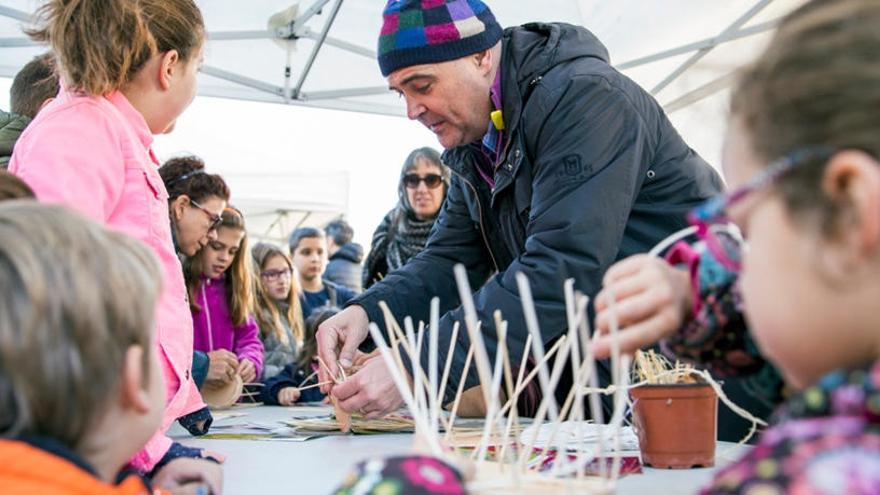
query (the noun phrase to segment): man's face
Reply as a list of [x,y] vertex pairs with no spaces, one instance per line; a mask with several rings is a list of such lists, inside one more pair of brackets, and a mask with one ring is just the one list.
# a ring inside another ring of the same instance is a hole
[[441,145],[448,149],[468,144],[479,139],[486,133],[490,120],[491,105],[489,93],[493,80],[488,51],[447,62],[412,66],[399,69],[388,76],[389,87],[400,94],[406,101],[408,117],[421,123],[436,134]]

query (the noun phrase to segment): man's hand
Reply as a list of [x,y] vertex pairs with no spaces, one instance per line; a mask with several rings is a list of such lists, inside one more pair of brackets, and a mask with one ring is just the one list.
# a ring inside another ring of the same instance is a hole
[[611,288],[616,302],[616,316],[620,330],[619,339],[621,352],[628,353],[653,344],[674,334],[692,314],[693,296],[688,270],[675,268],[661,259],[644,255],[634,255],[610,267],[603,280],[604,289],[595,298],[596,320],[596,330],[601,336],[596,339],[593,348],[596,358],[606,358],[610,353],[611,339],[609,335],[612,316],[609,304]]
[[319,369],[319,382],[331,382],[320,387],[323,394],[328,394],[333,387],[333,383],[339,374],[337,360],[341,363],[343,367],[348,368],[352,366],[354,362],[357,348],[365,339],[369,332],[368,328],[369,322],[366,312],[360,306],[352,305],[330,318],[320,325],[316,337],[319,356],[329,368],[329,372],[322,365]]
[[301,395],[301,391],[295,387],[285,387],[279,391],[278,396],[278,401],[280,405],[285,406],[290,406],[294,405]]
[[253,383],[256,378],[256,368],[254,363],[250,359],[244,358],[237,363],[237,373],[242,377],[242,382],[246,384]]
[[222,467],[217,463],[204,459],[182,458],[172,460],[153,475],[152,482],[156,487],[163,488],[174,493],[201,493],[197,490],[193,492],[193,488],[204,487],[208,489],[207,493],[218,495],[222,493],[223,483],[223,474]]
[[344,410],[351,413],[357,412],[369,419],[380,418],[400,408],[403,401],[383,360],[379,359],[371,359],[366,361],[362,369],[342,383],[334,386],[331,393],[338,399],[338,405]]
[[238,366],[238,361],[236,355],[224,349],[221,349],[207,353],[209,360],[209,367],[205,382],[208,386],[219,387],[228,383],[232,380],[236,373]]

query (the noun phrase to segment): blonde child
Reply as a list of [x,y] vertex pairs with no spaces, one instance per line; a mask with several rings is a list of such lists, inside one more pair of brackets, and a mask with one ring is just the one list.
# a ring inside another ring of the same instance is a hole
[[[128,234],[149,246],[161,262],[164,282],[156,319],[156,341],[165,382],[167,403],[164,416],[156,434],[132,460],[132,466],[144,471],[152,470],[158,463],[180,455],[199,455],[191,450],[172,449],[172,441],[163,433],[174,420],[205,409],[191,375],[192,347],[192,324],[186,302],[186,289],[170,231],[167,192],[157,171],[158,164],[151,150],[153,135],[169,132],[195,95],[198,69],[201,63],[205,32],[201,13],[193,0],[50,0],[39,10],[37,27],[30,34],[37,40],[49,43],[60,72],[62,89],[57,98],[45,106],[17,141],[9,169],[31,187],[40,201],[64,204],[117,231]],[[204,428],[211,422],[202,415],[196,425]]]
[[300,289],[290,258],[278,247],[267,243],[259,243],[252,248],[255,267],[258,271],[260,282],[257,287],[257,319],[264,347],[264,361],[262,382],[279,374],[285,366],[295,361],[298,347],[303,341],[303,318],[299,298]]
[[328,307],[316,311],[305,321],[305,335],[302,347],[296,360],[287,365],[280,373],[265,382],[261,395],[261,400],[268,405],[274,405],[291,406],[298,402],[314,402],[321,401],[326,397],[316,386],[303,390],[299,389],[317,384],[317,372],[319,367],[317,347],[316,332],[319,325],[339,312],[338,308]]
[[[724,172],[733,191],[694,211],[693,218],[717,267],[735,272],[734,289],[721,295],[702,289],[693,297],[676,272],[641,259],[624,261],[605,277],[617,296],[620,319],[629,323],[621,336],[628,349],[664,338],[680,353],[723,365],[724,370],[747,372],[764,358],[776,365],[796,394],[777,410],[775,421],[756,446],[739,461],[719,472],[705,493],[880,493],[880,319],[877,308],[880,292],[880,97],[880,4],[875,0],[810,1],[783,20],[764,55],[745,69],[732,93],[732,110],[723,156]],[[689,296],[699,299],[725,321],[734,321],[740,295],[748,327],[731,325],[687,325],[680,330],[657,323],[665,319],[679,319],[682,305],[690,307]],[[741,251],[709,227],[727,220],[735,222],[744,232],[747,248]],[[610,317],[606,291],[597,298],[600,332]],[[663,295],[671,309],[658,311],[656,295]],[[668,282],[650,285],[662,291],[650,290],[645,282],[665,278]],[[607,337],[595,347],[603,353],[607,347]]]
[[[165,393],[153,326],[161,290],[161,268],[152,251],[130,237],[108,230],[60,206],[50,206],[31,201],[9,201],[0,205],[0,296],[0,485],[3,493],[104,494],[157,494],[136,474],[122,479],[120,472],[131,457],[142,448],[159,427],[164,413]],[[219,465],[193,466],[194,459],[177,459],[154,473],[153,484],[176,493],[221,493],[222,477]]]
[[245,384],[255,382],[261,375],[263,359],[263,346],[259,338],[259,330],[252,313],[254,308],[253,291],[254,282],[251,269],[252,262],[248,247],[244,218],[238,210],[228,207],[223,211],[215,239],[211,240],[206,246],[187,262],[186,276],[194,325],[194,348],[199,351],[210,353],[221,348],[236,354],[237,366],[225,379],[230,380],[237,373]]

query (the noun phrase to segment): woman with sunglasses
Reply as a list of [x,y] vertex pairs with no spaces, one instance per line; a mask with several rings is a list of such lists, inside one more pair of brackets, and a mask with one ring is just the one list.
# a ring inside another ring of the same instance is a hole
[[[723,156],[724,171],[733,191],[695,210],[690,218],[706,247],[700,254],[679,247],[695,278],[648,258],[628,259],[607,272],[605,292],[597,298],[599,332],[605,332],[612,316],[607,301],[612,290],[617,298],[616,315],[622,326],[622,346],[627,352],[662,339],[679,355],[704,361],[718,371],[738,374],[749,373],[765,359],[777,367],[795,393],[777,410],[773,421],[754,448],[739,461],[720,471],[705,493],[880,493],[880,319],[877,308],[880,292],[880,112],[880,4],[876,0],[827,0],[809,2],[784,19],[764,55],[745,69],[732,92],[731,116]],[[728,221],[738,225],[746,240],[741,250],[724,233]],[[607,336],[594,346],[600,354],[607,354]],[[713,285],[709,272],[714,270],[720,283]]]
[[370,253],[365,262],[363,278],[364,290],[389,273],[399,268],[424,248],[431,230],[445,198],[450,179],[450,171],[441,161],[440,154],[432,148],[424,147],[411,152],[404,163],[398,188],[399,201],[396,207],[385,216],[373,235]]
[[183,156],[170,159],[163,164],[159,171],[168,193],[168,201],[172,235],[177,253],[187,257],[193,256],[211,240],[216,238],[216,230],[222,220],[221,215],[228,202],[230,194],[228,187],[220,175],[205,173],[205,163],[197,156]]

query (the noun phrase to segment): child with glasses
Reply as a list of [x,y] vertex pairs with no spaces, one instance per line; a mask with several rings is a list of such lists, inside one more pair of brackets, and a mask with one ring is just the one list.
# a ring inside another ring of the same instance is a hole
[[252,250],[254,265],[260,279],[257,285],[256,316],[264,349],[263,370],[261,381],[265,381],[277,375],[287,365],[295,361],[298,349],[302,342],[304,333],[302,311],[299,298],[300,290],[298,281],[291,261],[281,248],[267,243],[257,243]]
[[221,216],[221,222],[215,238],[185,263],[185,273],[194,327],[194,349],[208,354],[214,360],[213,353],[220,351],[234,354],[235,365],[227,368],[227,374],[216,378],[210,377],[205,381],[204,387],[222,387],[238,375],[245,384],[256,382],[261,377],[263,361],[263,346],[259,336],[259,329],[253,315],[254,303],[252,264],[243,215],[236,208],[226,207]]
[[323,401],[325,396],[316,385],[318,384],[317,374],[319,367],[316,336],[317,327],[340,310],[333,308],[325,308],[317,311],[306,319],[304,340],[296,360],[285,366],[283,370],[274,377],[266,381],[261,393],[261,399],[264,404],[273,405],[291,406],[298,402],[314,402]]
[[[605,333],[611,316],[607,301],[609,290],[614,291],[623,347],[628,351],[664,338],[673,349],[731,373],[749,373],[765,359],[773,363],[796,392],[777,412],[772,425],[744,458],[719,472],[706,493],[880,493],[880,318],[877,311],[880,288],[880,111],[880,4],[872,0],[811,1],[784,19],[764,55],[744,70],[732,94],[731,117],[723,155],[724,172],[734,191],[696,210],[691,217],[707,248],[696,255],[692,270],[700,283],[709,279],[700,274],[712,269],[719,274],[716,288],[698,286],[692,294],[689,275],[645,259],[627,260],[607,272],[605,292],[597,298],[598,330]],[[695,301],[715,316],[677,330],[670,323],[680,323]],[[742,250],[723,233],[725,221],[736,223],[746,239]],[[606,337],[595,344],[599,354],[607,353]]]

